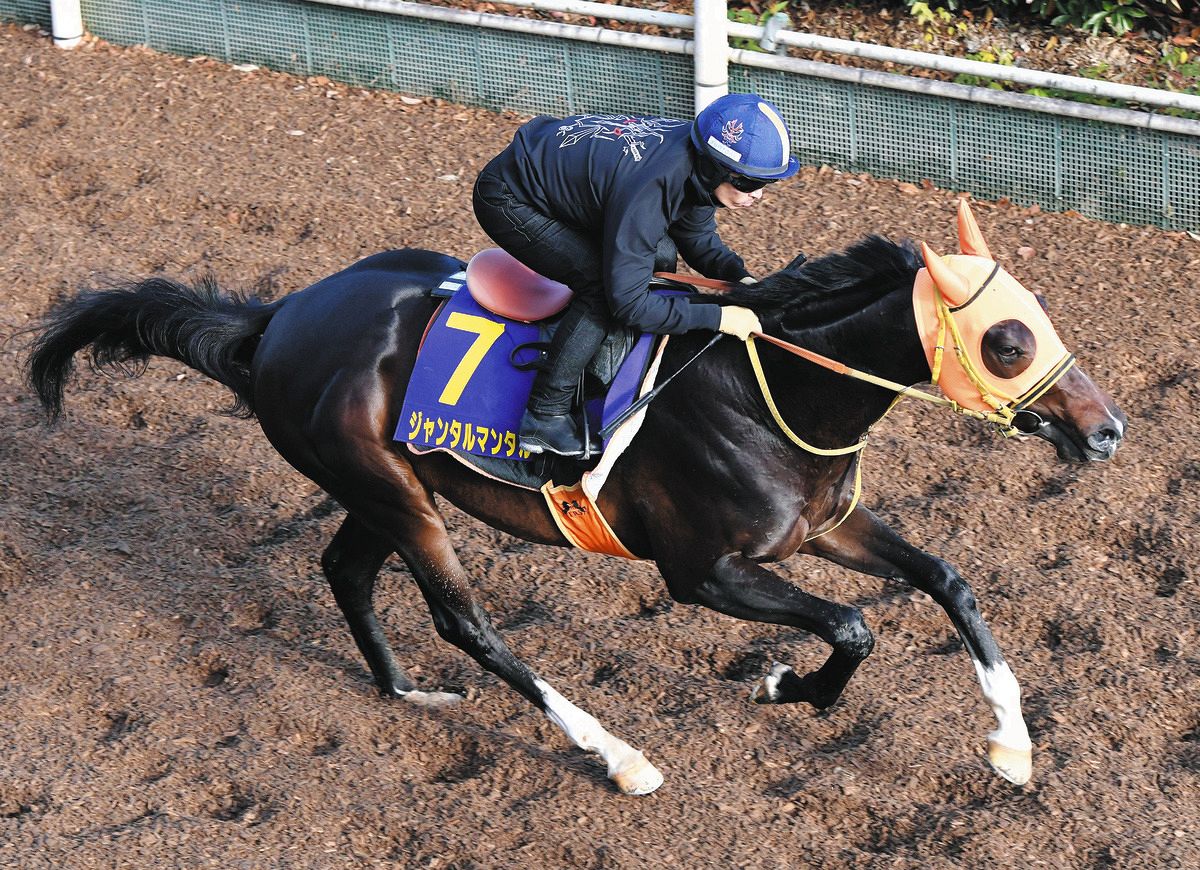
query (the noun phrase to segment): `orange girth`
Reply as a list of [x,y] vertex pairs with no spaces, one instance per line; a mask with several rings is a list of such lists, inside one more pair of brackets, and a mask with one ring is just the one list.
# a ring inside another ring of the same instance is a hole
[[583,489],[582,484],[554,486],[549,481],[541,489],[556,523],[563,534],[574,546],[589,551],[631,559],[639,558],[625,547],[617,537],[592,500]]

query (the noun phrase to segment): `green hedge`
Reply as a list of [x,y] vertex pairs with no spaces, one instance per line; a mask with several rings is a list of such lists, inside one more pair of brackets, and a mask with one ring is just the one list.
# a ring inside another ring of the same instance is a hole
[[990,8],[997,13],[1030,19],[1055,26],[1078,28],[1096,34],[1107,31],[1119,36],[1131,30],[1149,27],[1167,31],[1171,20],[1183,17],[1183,2],[1192,7],[1192,0],[990,0],[984,3],[967,0],[903,0],[906,6],[911,7],[918,2],[926,2],[930,7],[939,5],[952,10],[969,7],[975,9]]
[[[1066,28],[1076,28],[1096,34],[1107,32],[1120,36],[1132,30],[1157,30],[1166,35],[1176,29],[1176,25],[1196,14],[1197,0],[841,0],[837,5],[872,7],[890,6],[911,9],[921,5],[925,12],[940,9],[954,11],[969,9],[978,14],[990,9],[994,13],[1008,18]],[[730,0],[730,8],[739,10],[737,20],[744,20],[742,13],[760,14],[769,4],[769,0]],[[790,4],[785,0],[770,5],[770,12]]]

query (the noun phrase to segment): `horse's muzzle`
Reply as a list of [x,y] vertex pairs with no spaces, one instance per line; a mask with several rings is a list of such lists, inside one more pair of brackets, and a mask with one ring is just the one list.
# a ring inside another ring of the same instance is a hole
[[1068,461],[1081,462],[1110,460],[1116,453],[1124,437],[1127,421],[1122,413],[1088,431],[1080,432],[1055,420],[1047,420],[1029,412],[1041,422],[1026,419],[1020,422],[1014,419],[1014,425],[1024,434],[1037,436],[1054,444],[1059,458]]

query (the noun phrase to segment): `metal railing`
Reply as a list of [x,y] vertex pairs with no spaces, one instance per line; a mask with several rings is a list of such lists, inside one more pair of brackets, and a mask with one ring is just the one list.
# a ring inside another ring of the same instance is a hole
[[[261,65],[304,76],[319,75],[366,87],[380,87],[494,109],[558,115],[616,111],[689,118],[695,105],[694,40],[679,38],[691,17],[571,0],[515,0],[532,8],[556,7],[570,14],[606,13],[632,23],[661,27],[663,35],[472,12],[390,0],[81,0],[83,19],[91,33],[119,44],[146,44],[155,49]],[[1098,106],[733,48],[722,42],[731,90],[759,92],[779,106],[792,130],[793,151],[803,162],[912,181],[928,180],[943,187],[1055,210],[1071,209],[1101,219],[1200,231],[1200,123],[1155,112]],[[1194,97],[1078,79],[1065,82],[1028,70],[914,53],[914,57],[888,49],[792,32],[730,23],[720,33],[781,45],[917,64],[955,74],[987,74],[1003,80],[1058,87],[1066,83],[1081,93],[1174,111],[1192,108]],[[50,24],[50,0],[0,0],[0,19]]]

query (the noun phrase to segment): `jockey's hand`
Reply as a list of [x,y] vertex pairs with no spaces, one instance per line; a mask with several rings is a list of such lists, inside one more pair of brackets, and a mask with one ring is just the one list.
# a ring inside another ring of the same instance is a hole
[[761,332],[761,325],[756,314],[748,308],[737,306],[727,306],[722,308],[719,331],[726,334],[733,335],[744,341],[748,339],[752,333]]
[[740,283],[744,285],[752,285],[758,283],[758,279],[757,279],[752,276],[748,275],[740,279]]

